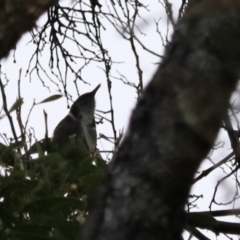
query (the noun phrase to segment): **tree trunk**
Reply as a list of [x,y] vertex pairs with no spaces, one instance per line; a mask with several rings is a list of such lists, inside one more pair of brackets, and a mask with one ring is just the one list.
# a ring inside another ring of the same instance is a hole
[[14,48],[22,35],[27,31],[31,30],[36,24],[37,19],[52,5],[58,1],[56,0],[36,0],[32,1],[26,0],[1,0],[0,5],[0,59],[7,56],[10,50]]
[[143,93],[132,115],[128,132],[115,158],[110,165],[102,186],[99,191],[94,207],[90,214],[79,240],[161,240],[175,240],[180,239],[184,222],[184,208],[196,170],[211,148],[218,132],[221,120],[227,112],[230,96],[237,82],[240,62],[240,6],[238,1],[231,0],[201,1],[191,6],[177,25],[171,42],[166,50],[165,57],[150,83]]

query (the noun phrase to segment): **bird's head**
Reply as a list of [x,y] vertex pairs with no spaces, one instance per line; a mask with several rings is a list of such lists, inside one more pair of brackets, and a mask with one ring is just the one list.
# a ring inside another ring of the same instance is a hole
[[95,89],[90,92],[86,93],[82,95],[75,101],[71,107],[70,111],[76,119],[81,120],[84,114],[85,115],[88,117],[92,117],[94,116],[95,106],[95,95],[97,91],[100,87],[101,85],[99,84]]

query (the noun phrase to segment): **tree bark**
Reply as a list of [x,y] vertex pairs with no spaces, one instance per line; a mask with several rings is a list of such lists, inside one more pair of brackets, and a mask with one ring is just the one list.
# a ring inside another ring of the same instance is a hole
[[0,3],[0,59],[7,56],[10,50],[13,49],[20,38],[25,32],[31,30],[35,25],[38,18],[52,5],[58,1],[56,0],[2,0]]
[[171,42],[166,50],[164,59],[151,81],[144,91],[132,115],[128,132],[115,158],[110,165],[98,194],[93,208],[82,232],[78,239],[85,240],[161,240],[174,240],[181,239],[181,235],[184,224],[184,207],[186,203],[195,172],[213,144],[219,129],[221,119],[227,114],[230,96],[235,87],[239,76],[240,56],[240,6],[237,0],[207,0],[191,5],[184,17],[177,25]]

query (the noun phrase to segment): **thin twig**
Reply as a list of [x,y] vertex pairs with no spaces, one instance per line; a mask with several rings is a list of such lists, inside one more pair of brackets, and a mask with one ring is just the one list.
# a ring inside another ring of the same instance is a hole
[[[0,78],[0,85],[2,96],[3,104],[3,108],[7,117],[9,121],[10,125],[13,135],[15,142],[18,142],[17,134],[16,133],[12,118],[8,110],[7,104],[7,100],[5,92],[3,83],[2,82],[1,75]],[[0,74],[1,72],[1,65],[0,67]]]

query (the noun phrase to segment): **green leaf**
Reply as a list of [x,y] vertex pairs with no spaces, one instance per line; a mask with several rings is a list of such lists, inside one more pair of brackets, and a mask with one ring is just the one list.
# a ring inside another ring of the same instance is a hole
[[40,104],[53,101],[58,100],[58,99],[64,97],[60,94],[56,94],[54,95],[53,95],[45,99],[38,103],[36,104]]
[[11,239],[24,240],[58,240],[62,238],[60,238],[56,236],[51,236],[54,234],[51,234],[52,229],[49,227],[36,225],[30,224],[32,225],[22,225],[17,227],[13,229],[10,235],[13,238]]
[[95,162],[97,167],[103,170],[105,170],[107,165],[107,162],[104,160],[100,158],[95,158]]
[[60,153],[64,156],[69,159],[84,159],[90,155],[90,151],[88,149],[86,145],[80,138],[76,138],[76,136],[73,136],[69,137],[69,142],[68,142],[60,149]]
[[79,187],[83,189],[86,194],[90,194],[90,195],[94,193],[99,185],[102,179],[103,175],[99,173],[94,173],[96,174],[91,174],[84,176],[79,179]]
[[18,108],[23,104],[23,98],[18,98],[20,99],[17,99],[10,109],[9,112],[10,113],[14,111]]
[[58,197],[47,197],[49,198],[44,198],[33,201],[29,203],[23,208],[22,213],[26,212],[31,215],[32,214],[40,215],[53,216],[58,217],[56,216],[65,217],[77,209],[81,210],[85,210],[85,205],[80,200],[72,198]]
[[13,150],[17,148],[19,148],[23,146],[23,142],[22,143],[21,141],[12,143],[8,146],[4,145],[5,144],[0,144],[0,158],[4,157],[4,156],[9,154],[10,153],[14,153]]
[[0,216],[2,223],[5,227],[12,228],[12,227],[17,225],[17,221],[16,217],[12,214],[12,212],[8,210],[6,206],[5,207],[3,203],[1,203],[0,206]]
[[47,164],[56,164],[56,165],[64,162],[65,163],[66,161],[62,156],[60,153],[51,153],[49,154],[38,158],[33,161],[42,163]]
[[42,150],[41,145],[37,142],[36,141],[36,146],[39,157],[43,157],[44,155],[44,151]]
[[9,165],[13,166],[14,164],[15,154],[13,150],[15,149],[11,146],[7,146],[1,143],[0,144],[0,161],[1,161],[7,165]]
[[1,192],[4,197],[6,193],[12,195],[21,193],[23,197],[23,194],[29,194],[29,191],[33,190],[37,185],[38,183],[38,181],[34,179],[28,179],[26,178],[27,176],[26,172],[21,170],[14,170],[9,177],[5,178],[7,180],[5,180],[1,189]]
[[28,179],[26,178],[27,176],[25,171],[17,170],[13,170],[15,171],[12,171],[10,176],[2,178],[1,181],[1,196],[3,199],[3,203],[6,208],[7,210],[7,208],[11,211],[17,213],[31,198],[31,194],[30,193],[34,192],[34,191],[38,184],[38,181],[34,179]]
[[43,139],[39,141],[36,141],[30,148],[27,153],[29,155],[36,153],[38,153],[38,148],[40,145],[40,147],[43,152],[47,151],[50,152],[48,151],[52,152],[53,148],[51,141],[51,139],[49,138],[47,139]]
[[61,236],[65,236],[68,239],[74,239],[76,236],[79,230],[79,223],[76,221],[67,221],[66,219],[62,219],[58,217],[52,216],[36,216],[35,218],[30,221],[32,221],[42,226],[56,229],[61,235]]
[[92,163],[95,162],[95,157],[89,157],[87,158],[81,160],[83,161],[80,161],[78,166],[77,167],[72,169],[71,175],[71,179],[78,179],[86,175],[97,173],[99,173],[98,174],[103,172],[101,168],[99,168],[95,165]]

